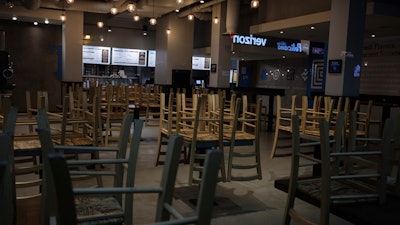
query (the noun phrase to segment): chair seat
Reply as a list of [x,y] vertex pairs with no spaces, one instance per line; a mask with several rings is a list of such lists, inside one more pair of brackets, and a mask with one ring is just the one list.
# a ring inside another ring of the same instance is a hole
[[99,196],[76,196],[75,199],[76,211],[78,220],[82,219],[86,217],[93,217],[98,216],[111,215],[115,214],[115,217],[108,217],[100,220],[97,218],[92,220],[84,221],[79,222],[80,225],[90,225],[97,224],[95,225],[116,224],[122,224],[124,220],[123,217],[123,211],[121,206],[117,200],[113,197]]
[[[332,180],[330,188],[332,196],[336,196],[340,195],[341,199],[336,200],[335,203],[351,203],[377,201],[375,191],[373,186],[364,182],[353,180],[355,181],[341,180]],[[321,194],[322,184],[320,179],[314,179],[310,180],[305,180],[299,181],[298,189],[305,193],[309,196],[318,200],[319,202],[321,199]],[[344,196],[350,196],[354,198],[347,198]],[[358,199],[353,197],[358,196]]]

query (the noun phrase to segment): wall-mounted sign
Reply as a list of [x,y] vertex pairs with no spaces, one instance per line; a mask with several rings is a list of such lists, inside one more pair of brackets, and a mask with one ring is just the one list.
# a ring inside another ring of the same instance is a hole
[[328,63],[328,72],[331,73],[341,73],[342,69],[342,61],[341,59],[337,59],[335,60],[329,60]]
[[267,40],[267,38],[255,37],[253,37],[253,35],[246,36],[240,35],[233,35],[232,40],[233,43],[236,44],[248,45],[259,46],[266,46]]
[[146,66],[147,56],[146,57],[147,51],[145,50],[134,49],[120,48],[112,48],[112,58],[111,63],[112,65],[133,66]]
[[156,51],[154,50],[149,50],[148,53],[148,67],[155,67],[156,61]]
[[278,50],[293,52],[303,52],[308,55],[309,53],[310,44],[309,41],[303,40],[300,42],[288,44],[286,41],[280,41],[276,43],[277,47],[277,51]]
[[92,46],[83,45],[82,48],[82,59],[83,63],[92,64],[110,64],[110,59],[111,49],[110,47]]
[[201,57],[192,57],[192,69],[195,70],[210,70],[211,66],[211,58]]

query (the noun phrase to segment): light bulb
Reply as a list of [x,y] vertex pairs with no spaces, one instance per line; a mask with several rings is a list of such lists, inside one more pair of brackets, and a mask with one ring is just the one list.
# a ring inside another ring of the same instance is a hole
[[183,2],[183,0],[176,0],[177,4],[182,4]]
[[74,0],[66,0],[66,3],[69,4],[73,4],[74,2]]
[[118,12],[118,10],[115,6],[110,9],[111,14],[116,15]]
[[259,4],[259,1],[257,0],[251,0],[251,4],[250,2],[251,6],[251,8],[258,8]]
[[134,22],[135,21],[139,21],[140,18],[139,15],[135,14],[133,17]]
[[61,21],[64,21],[62,22],[66,21],[66,17],[65,14],[62,14],[60,17]]
[[127,11],[132,13],[133,12],[136,10],[136,5],[133,3],[129,3],[127,6]]
[[152,17],[151,19],[150,17],[149,23],[152,25],[156,25],[157,22],[156,18]]
[[193,20],[194,19],[194,15],[193,14],[189,14],[188,16],[188,20]]
[[218,24],[219,22],[219,18],[218,17],[214,17],[213,22],[214,20],[214,24]]
[[171,30],[169,29],[168,30],[167,28],[166,33],[168,36],[171,32]]
[[103,28],[104,24],[102,21],[98,21],[100,22],[97,22],[97,27],[99,28]]

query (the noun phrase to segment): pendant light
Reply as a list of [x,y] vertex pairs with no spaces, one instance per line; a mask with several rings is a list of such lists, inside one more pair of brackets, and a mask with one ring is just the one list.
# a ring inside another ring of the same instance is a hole
[[154,15],[154,0],[153,1],[153,16],[154,17],[150,18],[149,23],[154,26],[155,24],[156,26],[157,21]]
[[110,13],[113,15],[116,15],[118,13],[118,9],[114,6],[110,9]]
[[258,8],[259,6],[259,0],[251,0],[251,4],[250,2],[251,8]]
[[136,9],[136,4],[132,2],[130,2],[127,6],[127,11],[131,13],[135,11]]

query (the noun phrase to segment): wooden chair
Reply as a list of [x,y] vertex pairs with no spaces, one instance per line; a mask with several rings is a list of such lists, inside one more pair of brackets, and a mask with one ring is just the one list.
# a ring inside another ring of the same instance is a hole
[[[161,186],[152,188],[142,188],[138,187],[124,188],[117,190],[109,189],[108,192],[121,193],[125,192],[134,193],[159,193],[159,197],[157,205],[156,220],[158,225],[177,224],[190,224],[205,225],[210,224],[218,172],[218,163],[221,159],[222,153],[218,151],[210,151],[207,155],[205,162],[204,178],[202,181],[197,204],[195,216],[187,217],[183,217],[172,205],[172,199],[175,180],[180,151],[180,146],[182,139],[175,135],[170,138],[168,156],[168,163],[172,167],[165,167],[162,177]],[[54,181],[54,187],[55,193],[53,198],[57,200],[57,220],[59,225],[77,225],[74,197],[74,193],[78,190],[73,191],[69,176],[67,166],[62,155],[56,154],[49,154],[49,161],[52,178]],[[132,221],[125,221],[124,224],[132,224]]]
[[160,118],[159,120],[160,114],[160,103],[161,105],[160,99],[160,95],[159,88],[157,85],[153,87],[153,90],[151,90],[151,86],[147,85],[143,94],[143,105],[145,108],[145,125],[148,126],[159,126]]
[[113,131],[117,131],[120,129],[118,126],[114,126],[116,123],[121,122],[124,115],[125,114],[129,113],[129,95],[127,86],[123,85],[118,85],[114,86],[108,85],[106,87],[106,111],[103,113],[101,115],[102,120],[105,121],[105,135],[104,142],[105,146],[109,146],[110,142],[114,140],[114,141],[119,139],[116,135],[113,135]]
[[1,223],[5,225],[14,225],[15,223],[15,184],[13,172],[12,162],[13,155],[10,156],[10,153],[12,153],[12,139],[8,134],[2,133],[0,136],[1,149],[0,150],[0,199],[2,199],[2,203],[0,205],[0,213]]
[[[32,160],[31,156],[23,157],[14,157],[14,142],[18,142],[14,138],[15,128],[17,117],[17,110],[15,107],[11,107],[4,125],[2,135],[7,136],[11,141],[4,140],[4,143],[0,141],[4,147],[0,154],[7,154],[9,164],[12,168],[12,172],[8,175],[12,181],[13,192],[12,196],[15,216],[15,224],[26,224],[28,223],[34,225],[39,224],[40,212],[40,185],[42,184],[42,180],[40,176],[42,165]],[[11,147],[7,147],[9,142]]]
[[[283,224],[288,225],[291,219],[300,224],[318,224],[325,225],[329,224],[329,215],[331,206],[335,204],[354,204],[358,204],[374,202],[378,204],[385,202],[386,180],[386,173],[387,155],[390,150],[390,143],[391,139],[390,130],[393,130],[393,126],[390,126],[390,120],[387,121],[388,136],[384,137],[382,148],[376,151],[363,152],[355,151],[335,151],[340,148],[331,148],[332,143],[341,143],[341,134],[335,135],[335,139],[331,138],[329,133],[330,125],[327,120],[320,120],[320,134],[319,141],[300,143],[300,137],[299,120],[298,116],[293,116],[293,149],[292,164],[287,202],[284,215]],[[298,192],[305,194],[317,204],[320,208],[320,218],[319,223],[314,223],[300,214],[294,207],[295,197]],[[364,171],[358,171],[358,173],[346,173],[345,168],[335,168],[338,166],[344,167],[345,163],[338,163],[336,162],[346,160],[350,157],[365,157],[365,159],[372,156],[378,156],[381,160],[376,166]],[[299,168],[306,166],[315,166],[315,164],[321,164],[322,172],[320,177],[311,177],[307,175],[300,175]],[[309,155],[303,154],[299,151],[303,147],[316,145],[321,147],[321,158],[315,158]],[[344,121],[344,112],[341,119],[337,123],[337,132],[343,131]]]
[[[196,107],[193,113],[192,109],[188,111],[181,110],[178,119],[178,133],[184,137],[184,145],[188,147],[190,152],[189,155],[189,178],[188,182],[190,186],[194,183],[200,184],[200,175],[203,169],[202,163],[204,160],[206,149],[217,148],[222,151],[224,146],[222,124],[224,114],[223,109],[219,111],[219,117],[211,119],[207,116],[206,109],[206,103],[207,95],[193,95],[193,101]],[[208,122],[216,122],[217,120],[220,128],[212,130],[208,126]],[[225,166],[221,166],[221,179],[225,182]],[[221,107],[223,107],[225,103],[221,103]]]
[[296,97],[295,95],[291,96],[291,106],[290,108],[286,108],[282,107],[282,98],[279,94],[276,97],[276,113],[275,128],[274,139],[270,156],[271,159],[275,157],[276,156],[277,148],[287,148],[291,146],[278,146],[279,138],[280,131],[292,133],[291,117],[296,114]]
[[[238,181],[246,181],[258,179],[262,179],[261,163],[260,154],[260,135],[262,99],[261,98],[257,100],[256,112],[251,112],[247,111],[247,96],[243,96],[242,116],[239,119],[240,108],[242,104],[240,98],[236,98],[236,106],[234,120],[230,131],[226,132],[224,127],[224,139],[229,142],[229,151],[227,175],[227,181],[235,180]],[[234,174],[233,171],[244,170],[248,171],[252,169],[256,171],[254,173],[247,175],[242,175]],[[238,149],[245,146],[251,146],[255,148],[251,150],[245,149]]]
[[[143,120],[135,120],[135,124],[134,131],[131,137],[131,143],[129,148],[129,152],[126,152],[128,143],[133,114],[125,114],[121,134],[122,139],[119,143],[119,148],[67,146],[53,146],[49,132],[45,125],[39,125],[38,130],[42,146],[43,155],[43,159],[46,164],[47,157],[47,153],[62,149],[65,154],[75,153],[100,152],[105,152],[107,151],[116,152],[116,159],[100,159],[78,160],[68,160],[68,165],[74,168],[78,166],[87,165],[115,164],[115,171],[79,170],[71,169],[69,173],[71,175],[71,179],[75,176],[91,175],[92,176],[114,176],[114,187],[133,187],[134,183],[134,166],[136,163],[136,159],[138,152],[143,124]],[[80,214],[78,216],[79,221],[94,221],[98,220],[103,209],[107,208],[111,214],[108,219],[104,218],[103,223],[107,225],[111,221],[131,221],[132,206],[133,202],[132,197],[124,196],[124,203],[122,194],[115,195],[115,198],[104,197],[104,198],[88,195],[90,196],[83,195],[82,192],[89,192],[95,190],[102,190],[108,192],[106,187],[102,189],[90,188],[81,188],[81,194],[75,198],[77,210]],[[44,188],[44,195],[42,199],[43,203],[46,207],[51,207],[54,203],[49,200],[46,196],[51,196],[52,189]],[[125,180],[125,172],[124,165],[128,165],[128,172],[127,177],[130,178]],[[40,124],[46,123],[43,118],[39,117],[38,120],[41,120]],[[45,164],[45,174],[49,175],[47,168]],[[48,218],[52,212],[47,215],[43,215],[43,218]],[[46,180],[49,177],[44,176]],[[130,158],[126,158],[128,154]],[[131,222],[126,223],[131,225]],[[48,180],[45,182],[52,182]]]
[[[322,119],[326,121],[327,121],[329,125],[332,121],[332,114],[334,102],[334,99],[328,98],[330,97],[325,97],[324,100],[324,104],[322,108],[321,103],[314,104],[314,108],[310,109],[308,107],[308,103],[306,99],[304,98],[302,99],[301,124],[301,128],[300,128],[302,133],[312,135],[319,136],[320,133],[319,128],[319,121]],[[333,136],[334,132],[334,130],[330,130],[330,135]]]
[[[165,93],[160,93],[160,114],[159,131],[157,143],[157,151],[155,155],[154,164],[155,166],[162,165],[166,154],[166,152],[163,148],[164,145],[167,145],[169,137],[174,134],[177,134],[178,112],[181,108],[181,101],[180,94],[177,93],[174,101],[174,93],[169,93],[167,101],[166,102],[166,97]],[[183,158],[180,162],[188,163],[188,156],[187,152],[185,148],[182,148],[182,154]]]

